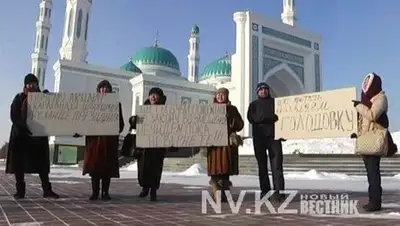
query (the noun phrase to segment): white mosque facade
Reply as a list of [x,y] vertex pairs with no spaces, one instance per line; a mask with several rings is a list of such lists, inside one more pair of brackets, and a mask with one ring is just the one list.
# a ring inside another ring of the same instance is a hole
[[[54,92],[93,92],[100,81],[106,79],[110,81],[114,89],[119,95],[123,108],[123,114],[127,125],[129,117],[135,114],[135,107],[143,103],[152,87],[158,87],[164,90],[167,97],[167,104],[204,104],[211,103],[216,89],[223,86],[230,90],[230,98],[245,119],[248,105],[256,98],[255,89],[257,83],[266,82],[271,86],[273,95],[277,97],[318,91],[322,90],[321,59],[320,61],[321,40],[318,35],[305,31],[295,26],[296,21],[294,0],[283,0],[282,21],[269,20],[250,12],[235,12],[232,19],[236,25],[236,46],[235,53],[231,55],[223,55],[218,59],[206,65],[202,71],[199,67],[200,55],[200,30],[198,26],[193,26],[189,39],[188,70],[186,78],[180,70],[180,64],[172,52],[156,43],[152,46],[142,48],[127,62],[119,68],[110,68],[92,64],[87,62],[87,38],[89,34],[90,19],[92,0],[67,0],[65,26],[61,47],[59,60],[54,64]],[[47,63],[47,47],[51,26],[52,0],[41,0],[39,20],[36,24],[37,34],[35,49],[32,55],[32,72],[37,75],[43,88]],[[84,146],[84,140],[68,137],[53,137],[51,141],[56,147],[61,145]],[[250,126],[247,122],[241,136],[251,136]],[[128,131],[129,126],[125,126],[125,135]]]

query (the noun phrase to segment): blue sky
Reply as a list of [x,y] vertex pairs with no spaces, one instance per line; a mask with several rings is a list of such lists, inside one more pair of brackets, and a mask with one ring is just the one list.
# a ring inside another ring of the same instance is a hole
[[[207,63],[224,55],[225,51],[234,52],[235,30],[232,14],[236,11],[249,10],[279,21],[282,10],[282,0],[208,0],[196,1],[174,0],[118,0],[112,1],[94,0],[88,40],[89,55],[88,62],[117,68],[122,65],[142,47],[153,45],[156,34],[158,29],[160,45],[172,51],[179,60],[183,74],[187,75],[188,40],[191,28],[195,23],[200,27],[201,43],[201,68]],[[299,21],[298,26],[321,34],[323,50],[322,57],[323,63],[324,89],[331,89],[355,86],[359,87],[365,74],[373,70],[381,75],[390,101],[391,130],[400,130],[400,120],[395,117],[400,108],[400,103],[396,97],[400,92],[396,82],[398,64],[400,64],[400,30],[397,25],[400,1],[394,0],[338,0],[332,1],[306,0],[296,2]],[[22,89],[23,77],[30,72],[31,64],[30,55],[34,47],[35,25],[39,11],[39,1],[25,0],[14,0],[12,1],[2,1],[0,9],[0,75],[3,81],[0,98],[0,143],[8,139],[10,130],[9,107],[14,95]],[[53,0],[52,26],[48,50],[49,60],[46,81],[46,88],[52,90],[54,80],[52,66],[58,58],[65,16],[65,1]]]

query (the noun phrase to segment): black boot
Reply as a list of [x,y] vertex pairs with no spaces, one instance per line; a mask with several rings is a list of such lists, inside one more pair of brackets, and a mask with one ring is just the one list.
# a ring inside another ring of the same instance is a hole
[[157,201],[157,189],[156,188],[152,188],[150,192],[150,201]]
[[43,197],[46,198],[53,198],[57,199],[61,197],[60,196],[54,192],[53,192],[51,184],[49,180],[49,174],[47,173],[39,173],[39,176],[41,180],[43,192]]
[[148,196],[149,192],[149,188],[143,187],[142,191],[140,192],[139,197],[143,198],[144,197]]
[[102,181],[102,192],[101,199],[105,201],[107,201],[111,199],[110,194],[109,196],[109,191],[110,183],[111,179],[109,178],[103,178]]
[[377,202],[378,203],[370,202],[368,204],[363,206],[363,209],[367,212],[371,212],[380,211],[381,209],[381,203]]
[[228,202],[227,196],[226,193],[231,191],[230,190],[230,189],[232,185],[230,181],[228,180],[230,179],[225,179],[222,181],[221,192],[221,202],[224,203]]
[[46,198],[53,198],[57,199],[61,197],[53,191],[51,185],[51,184],[49,181],[48,183],[42,184],[43,192],[43,197]]
[[92,187],[92,194],[89,199],[90,200],[97,200],[99,198],[100,186],[100,179],[96,177],[92,177],[91,179]]
[[16,184],[16,190],[17,190],[15,194],[14,193],[14,198],[17,199],[24,199],[25,197],[26,190],[26,186],[25,182],[19,182],[17,183]]

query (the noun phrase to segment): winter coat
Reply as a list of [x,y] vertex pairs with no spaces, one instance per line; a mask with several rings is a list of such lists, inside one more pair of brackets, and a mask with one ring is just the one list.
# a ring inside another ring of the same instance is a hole
[[[92,176],[108,177],[119,178],[119,160],[118,162],[119,154],[118,150],[119,146],[119,135],[115,135],[111,136],[86,136],[85,141],[85,148],[83,170],[83,175],[88,174]],[[119,133],[123,132],[124,126],[124,121],[123,117],[121,104],[119,104]],[[108,81],[104,80],[98,84],[97,92],[103,86],[105,85],[109,87],[110,91],[112,91],[111,85]]]
[[[228,175],[239,175],[239,162],[238,147],[230,144],[228,146],[216,147],[211,147],[207,148],[207,162],[208,174],[209,176]],[[239,132],[243,129],[244,123],[242,118],[236,107],[232,105],[228,104],[227,107],[227,122],[228,126],[227,131],[227,135],[228,137],[233,133]],[[229,143],[231,141],[228,139]]]
[[48,137],[34,137],[30,136],[30,132],[26,123],[27,109],[27,93],[20,93],[15,96],[11,106],[11,110],[10,114],[12,123],[8,148],[6,167],[6,173],[39,173],[48,174],[50,171],[50,163],[49,144]]

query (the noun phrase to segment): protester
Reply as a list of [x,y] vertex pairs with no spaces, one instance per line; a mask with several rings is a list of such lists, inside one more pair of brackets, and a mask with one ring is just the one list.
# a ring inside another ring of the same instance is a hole
[[225,88],[221,88],[216,91],[214,102],[216,104],[225,104],[227,113],[227,122],[228,126],[227,130],[227,134],[230,139],[228,146],[216,147],[211,147],[207,148],[207,160],[208,174],[211,178],[209,183],[212,187],[214,200],[218,200],[217,194],[220,190],[221,198],[222,203],[227,201],[225,191],[229,190],[232,185],[230,179],[230,175],[239,175],[239,166],[238,144],[241,141],[235,141],[235,139],[241,139],[235,134],[243,129],[244,123],[242,118],[236,107],[229,102],[229,91]]
[[[118,134],[113,136],[86,136],[85,141],[85,147],[83,171],[83,175],[90,174],[92,185],[92,194],[89,199],[92,200],[98,200],[100,193],[100,179],[101,181],[101,199],[106,201],[111,199],[109,192],[111,178],[119,178],[119,165],[118,156],[119,138]],[[103,94],[112,93],[112,85],[106,80],[102,80],[97,87],[97,92]],[[121,104],[119,104],[119,134],[124,130],[124,123]],[[75,134],[74,137],[81,137],[81,134]]]
[[[163,164],[167,148],[147,148],[145,149],[135,148],[134,157],[137,158],[138,172],[138,180],[142,190],[138,197],[146,197],[150,194],[150,201],[157,201],[157,190],[159,189],[163,168]],[[155,87],[150,90],[148,99],[144,103],[144,105],[165,105],[167,98],[164,94],[163,90],[159,88]],[[137,116],[133,116],[129,119],[132,129],[136,129]]]
[[[350,138],[359,138],[371,130],[377,125],[383,128],[389,128],[389,119],[387,115],[388,107],[388,100],[382,88],[382,80],[376,73],[370,73],[365,78],[362,85],[361,101],[357,101],[353,100],[354,106],[358,112],[359,120],[359,127],[358,134],[352,134]],[[362,207],[367,211],[377,211],[381,210],[382,198],[381,176],[380,167],[381,155],[362,155],[366,170],[369,186],[368,190],[369,196],[369,200],[368,204]],[[389,147],[393,147],[393,139],[390,138]]]
[[[285,194],[279,194],[279,191],[284,191],[283,161],[282,142],[281,144],[282,139],[275,139],[275,124],[278,120],[278,117],[275,113],[275,102],[270,93],[270,87],[265,83],[259,83],[256,90],[258,97],[258,99],[252,102],[249,106],[247,114],[248,121],[252,124],[252,128],[253,144],[255,152],[255,156],[258,164],[260,189],[262,197],[266,195],[271,189],[268,173],[268,155],[270,161],[273,181],[273,185],[275,192],[271,197],[272,200],[277,201],[284,201]],[[268,150],[268,154],[267,156],[266,150]]]
[[25,198],[26,191],[25,174],[38,173],[40,178],[43,191],[43,197],[48,198],[59,198],[59,195],[53,192],[49,179],[50,165],[50,158],[48,137],[31,137],[32,134],[26,123],[27,117],[27,97],[30,92],[40,92],[36,76],[32,74],[25,75],[23,92],[16,95],[11,105],[11,118],[12,124],[8,149],[6,167],[6,173],[13,174],[15,175],[17,193],[14,194],[14,198],[19,199]]

